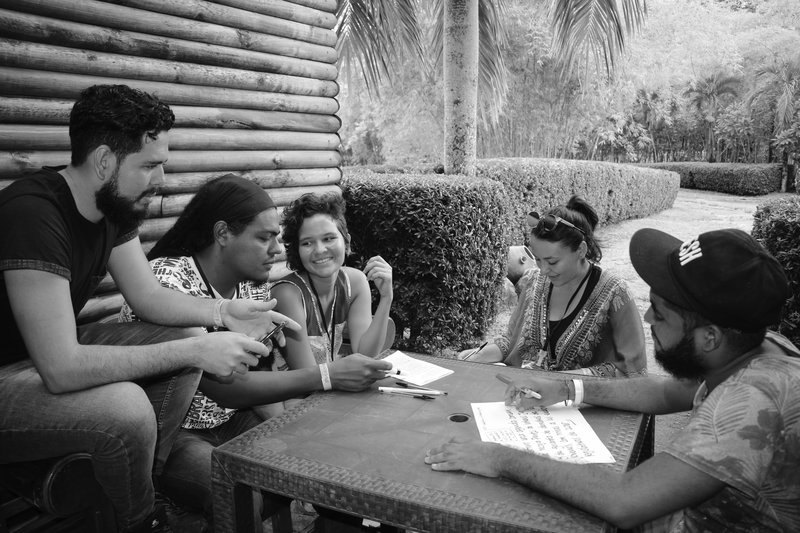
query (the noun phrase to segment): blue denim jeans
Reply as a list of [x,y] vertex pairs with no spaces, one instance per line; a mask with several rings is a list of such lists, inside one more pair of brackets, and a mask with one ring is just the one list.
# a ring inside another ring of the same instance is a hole
[[[192,368],[183,370],[174,374],[154,377],[138,381],[113,383],[84,390],[56,395],[48,392],[30,358],[0,368],[0,461],[8,463],[55,457],[75,452],[89,452],[92,456],[95,476],[112,502],[120,529],[125,530],[140,522],[152,511],[154,503],[153,475],[159,475],[163,471],[173,443],[200,379],[201,370]],[[163,327],[141,322],[120,324],[94,324],[79,328],[79,343],[84,344],[111,345],[146,345],[184,338],[199,330]]]
[[204,429],[181,429],[174,442],[172,450],[159,483],[160,489],[174,501],[202,512],[208,521],[212,521],[212,494],[211,471],[212,467],[211,456],[213,449],[261,423],[263,419],[251,410],[238,410],[228,421],[214,428]]

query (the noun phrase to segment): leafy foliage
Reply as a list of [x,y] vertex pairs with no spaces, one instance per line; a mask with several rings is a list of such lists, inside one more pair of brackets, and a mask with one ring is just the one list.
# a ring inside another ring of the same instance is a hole
[[781,190],[781,166],[776,164],[746,164],[691,162],[676,162],[674,163],[656,163],[646,164],[647,167],[677,172],[680,176],[680,186],[684,188],[708,190],[732,194],[749,196],[762,195]]
[[795,197],[781,198],[764,203],[758,207],[754,216],[754,225],[752,233],[781,264],[789,280],[791,296],[785,305],[778,331],[786,336],[796,345],[800,345],[800,198]]
[[395,298],[391,313],[399,335],[395,344],[398,348],[440,355],[446,348],[470,345],[477,338],[482,338],[494,317],[504,282],[510,225],[508,196],[503,185],[490,180],[445,177],[419,174],[377,174],[367,170],[346,167],[341,185],[347,205],[347,216],[355,265],[361,265],[372,255],[381,254],[393,267]]
[[579,194],[596,209],[601,225],[649,215],[671,207],[677,195],[679,184],[678,176],[672,173],[628,165],[620,165],[602,162],[572,161],[549,159],[516,158],[478,160],[477,176],[492,179],[504,184],[509,193],[511,211],[515,221],[510,239],[514,243],[525,243],[524,223],[526,214],[531,211],[543,212],[557,205],[564,205],[573,194]]

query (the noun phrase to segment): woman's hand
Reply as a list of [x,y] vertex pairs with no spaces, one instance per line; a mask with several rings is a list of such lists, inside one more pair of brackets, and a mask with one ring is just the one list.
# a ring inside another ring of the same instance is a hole
[[381,256],[374,256],[368,260],[366,265],[363,271],[368,281],[372,281],[375,285],[381,298],[387,298],[391,299],[393,297],[392,268]]

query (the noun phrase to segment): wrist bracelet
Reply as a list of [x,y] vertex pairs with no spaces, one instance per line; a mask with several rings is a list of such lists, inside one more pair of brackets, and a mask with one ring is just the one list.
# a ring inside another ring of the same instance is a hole
[[332,390],[332,385],[327,362],[323,364],[319,364],[319,368],[320,372],[323,389],[325,391]]
[[567,387],[567,399],[564,400],[564,405],[567,407],[571,407],[573,404],[574,392],[574,380],[564,380],[564,382]]
[[574,386],[575,392],[574,404],[577,405],[583,403],[584,395],[584,387],[583,380],[573,379],[572,380]]
[[217,299],[214,306],[213,311],[213,323],[215,327],[220,328],[224,327],[224,323],[222,317],[222,307],[226,300],[224,299]]

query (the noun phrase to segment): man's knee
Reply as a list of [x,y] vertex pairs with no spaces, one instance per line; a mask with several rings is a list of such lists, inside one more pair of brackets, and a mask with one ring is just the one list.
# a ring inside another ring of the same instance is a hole
[[155,413],[151,402],[144,390],[139,385],[129,382],[119,382],[104,386],[109,392],[107,400],[103,407],[103,416],[107,423],[121,437],[127,441],[137,441],[142,445],[153,446],[156,440],[157,430],[157,423]]

